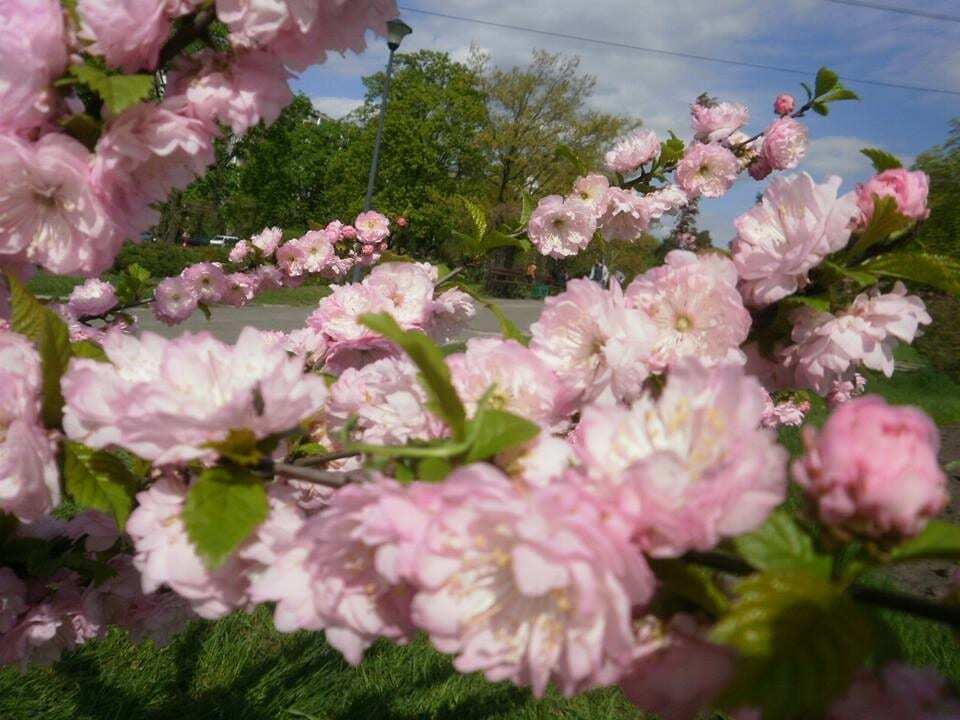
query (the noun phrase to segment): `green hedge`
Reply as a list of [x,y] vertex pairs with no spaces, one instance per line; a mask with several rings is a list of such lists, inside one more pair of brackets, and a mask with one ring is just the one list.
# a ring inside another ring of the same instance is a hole
[[936,369],[949,374],[955,379],[960,380],[960,299],[944,294],[922,293],[924,301],[933,320],[932,324],[925,327],[923,333],[915,343],[916,348],[925,355]]
[[153,278],[161,278],[179,275],[184,268],[192,264],[203,261],[213,261],[228,262],[229,248],[222,246],[186,246],[157,242],[148,242],[141,244],[126,243],[116,258],[114,271],[122,271],[131,264],[138,264],[147,269]]

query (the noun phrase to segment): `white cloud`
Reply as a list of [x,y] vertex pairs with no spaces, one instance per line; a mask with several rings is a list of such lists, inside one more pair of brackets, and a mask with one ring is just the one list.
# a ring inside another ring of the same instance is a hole
[[334,118],[341,118],[361,105],[363,101],[361,98],[357,98],[333,96],[321,96],[310,98],[315,109],[322,113]]

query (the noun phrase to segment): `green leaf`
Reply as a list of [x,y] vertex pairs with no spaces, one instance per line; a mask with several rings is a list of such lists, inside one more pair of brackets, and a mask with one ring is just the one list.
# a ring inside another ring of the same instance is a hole
[[89,64],[70,66],[70,71],[77,79],[99,95],[112,113],[117,114],[149,97],[154,90],[154,81],[153,76],[148,74],[111,75]]
[[874,212],[868,225],[860,235],[849,252],[848,257],[852,260],[862,257],[867,251],[876,245],[887,241],[891,235],[904,231],[912,225],[913,221],[900,213],[895,197],[880,197],[874,194]]
[[118,528],[123,529],[133,507],[135,497],[140,484],[121,459],[103,450],[94,450],[76,442],[66,441],[64,445],[64,484],[66,490],[81,507],[99,510],[112,516],[116,521]]
[[813,98],[813,91],[810,86],[810,85],[805,82],[800,83],[804,89],[806,93],[808,102]]
[[890,558],[891,562],[903,562],[924,559],[938,559],[954,561],[960,561],[960,526],[940,520],[931,520],[919,535],[903,543],[891,552]]
[[409,355],[420,371],[421,380],[438,412],[451,428],[454,439],[462,440],[466,433],[466,411],[451,382],[450,371],[439,348],[421,331],[404,331],[388,313],[361,315],[358,321],[396,343]]
[[803,306],[808,307],[819,312],[826,312],[830,310],[830,302],[829,298],[821,295],[816,296],[796,295],[792,295],[779,302],[781,307],[790,310]]
[[528,193],[524,192],[522,194],[522,199],[521,214],[519,222],[519,228],[525,228],[528,224],[530,218],[535,207],[532,197]]
[[464,461],[468,463],[475,462],[492,457],[507,449],[527,442],[539,435],[540,429],[538,425],[526,419],[502,410],[482,408],[472,422],[475,426],[475,438]]
[[764,720],[781,720],[820,717],[827,705],[847,688],[853,672],[867,659],[872,649],[872,628],[870,620],[839,588],[812,574],[798,571],[774,571],[745,578],[738,586],[738,598],[729,611],[713,628],[712,640],[731,647],[739,652],[736,676],[722,701],[725,707],[750,705],[760,708]]
[[213,568],[220,566],[235,549],[266,519],[268,512],[267,496],[263,486],[245,470],[216,467],[204,471],[189,489],[182,513],[182,518],[189,538],[208,567]]
[[106,354],[102,348],[94,342],[87,340],[81,340],[70,343],[70,353],[72,357],[94,360],[100,362],[108,363],[110,362]]
[[835,88],[839,81],[839,76],[833,71],[826,67],[822,67],[818,72],[815,83],[815,97],[819,99]]
[[207,321],[210,321],[212,317],[212,313],[209,306],[204,302],[198,302],[197,306],[204,316]]
[[559,145],[555,150],[554,157],[558,160],[564,160],[570,163],[574,168],[579,176],[587,174],[587,169],[585,163],[573,149],[566,145]]
[[725,612],[730,604],[728,598],[713,580],[713,573],[709,570],[680,560],[670,559],[651,559],[650,564],[662,588],[702,609],[715,618]]
[[762,527],[757,530],[738,537],[733,542],[738,553],[747,561],[761,570],[785,570],[804,568],[821,577],[828,577],[831,569],[831,558],[818,554],[815,550],[812,539],[800,526],[789,511],[780,509],[772,513]]
[[829,115],[829,108],[825,103],[821,102],[813,102],[811,106],[812,110],[821,116],[825,116]]
[[221,441],[213,441],[205,443],[202,447],[208,447],[217,451],[221,457],[225,458],[239,465],[246,466],[258,464],[264,456],[258,445],[258,439],[253,431],[246,428],[240,429],[230,429],[227,438]]
[[64,322],[51,310],[42,304],[12,275],[7,275],[10,291],[11,316],[10,321],[13,330],[26,336],[36,344],[41,360],[43,384],[42,414],[45,425],[49,428],[58,428],[62,420],[63,398],[60,385],[60,379],[67,367],[71,355],[69,332]]
[[519,328],[504,312],[496,303],[484,297],[468,286],[460,283],[458,287],[464,292],[469,295],[493,314],[499,322],[501,334],[505,338],[514,340],[526,346],[529,342],[530,338],[523,333]]
[[471,218],[474,228],[474,238],[477,243],[481,243],[487,231],[487,223],[486,216],[482,208],[470,199],[463,196],[458,196],[460,200],[464,205]]
[[834,102],[852,100],[860,100],[859,96],[853,91],[840,85],[839,85],[820,99],[824,104]]
[[925,284],[956,296],[960,296],[960,261],[953,257],[919,252],[901,252],[885,254],[872,258],[861,265],[861,269],[879,275],[903,279]]
[[500,247],[516,247],[523,252],[529,251],[532,247],[530,241],[524,238],[517,237],[503,233],[497,230],[490,230],[483,238],[480,244],[481,248],[484,253]]
[[881,149],[873,148],[863,148],[860,152],[871,160],[874,168],[878,173],[891,169],[902,168],[902,163],[898,158],[890,153]]
[[879,280],[876,276],[868,272],[861,270],[846,267],[827,259],[816,268],[825,284],[829,284],[846,279],[852,280],[862,288],[868,287],[875,284]]
[[100,123],[89,114],[81,112],[72,115],[61,120],[60,123],[66,133],[83,144],[88,150],[93,151],[100,136],[101,130]]
[[671,137],[661,143],[661,151],[658,164],[662,167],[668,167],[677,163],[683,156],[685,148],[684,141],[671,132]]
[[452,471],[452,465],[448,460],[441,458],[423,458],[417,465],[417,478],[425,482],[440,482]]

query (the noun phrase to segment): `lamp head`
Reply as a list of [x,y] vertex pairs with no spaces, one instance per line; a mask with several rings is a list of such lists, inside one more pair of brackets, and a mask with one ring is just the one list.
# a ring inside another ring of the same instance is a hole
[[412,28],[398,18],[387,22],[387,31],[388,47],[393,51],[398,49],[404,37],[412,32]]

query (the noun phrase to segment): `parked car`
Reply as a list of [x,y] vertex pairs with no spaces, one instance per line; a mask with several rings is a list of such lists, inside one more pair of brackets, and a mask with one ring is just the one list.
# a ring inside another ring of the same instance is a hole
[[185,244],[192,246],[206,246],[211,244],[211,239],[206,237],[200,236],[193,236],[186,238]]
[[237,244],[240,239],[239,237],[230,235],[215,235],[208,244],[216,246],[231,246]]

